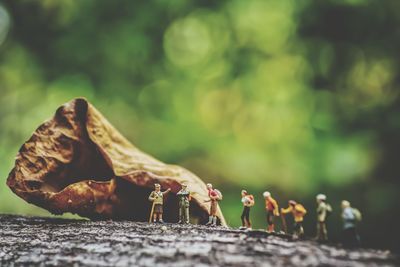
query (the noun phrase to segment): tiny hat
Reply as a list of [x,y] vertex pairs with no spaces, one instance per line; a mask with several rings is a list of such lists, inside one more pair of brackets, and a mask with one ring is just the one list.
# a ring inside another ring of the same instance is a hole
[[155,183],[154,186],[157,187],[161,187],[159,183]]
[[318,194],[316,197],[317,200],[320,200],[325,201],[327,199],[326,195],[322,194]]
[[182,183],[181,186],[183,187],[187,187],[187,184],[186,183]]
[[297,203],[297,202],[293,200],[289,200],[288,204],[289,202],[289,205],[296,205]]
[[248,194],[246,190],[242,190],[241,193],[247,195]]
[[212,187],[212,184],[211,183],[207,183],[206,186],[208,187]]
[[266,190],[263,194],[263,197],[266,198],[271,196],[271,193],[267,191]]

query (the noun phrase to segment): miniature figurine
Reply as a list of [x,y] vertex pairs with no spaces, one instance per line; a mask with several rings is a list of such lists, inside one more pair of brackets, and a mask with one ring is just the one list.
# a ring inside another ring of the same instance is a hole
[[250,209],[255,203],[253,195],[247,194],[249,193],[245,190],[242,190],[241,193],[241,201],[243,204],[243,211],[241,217],[242,225],[239,229],[243,230],[246,229],[251,230],[251,222],[249,216],[250,218]]
[[205,224],[215,226],[217,225],[217,216],[216,216],[218,205],[218,201],[222,200],[222,195],[220,191],[216,189],[213,189],[213,188],[212,184],[209,183],[206,185],[207,187],[209,199],[208,202],[211,202],[209,214],[209,221]]
[[150,193],[149,197],[149,201],[152,201],[153,203],[149,221],[150,222],[152,218],[154,223],[157,223],[155,222],[163,223],[163,217],[162,219],[163,209],[163,201],[164,195],[168,193],[171,189],[169,187],[166,191],[162,192],[161,193],[161,188],[160,184],[157,183],[153,186],[155,186],[155,190]]
[[358,235],[356,230],[356,226],[357,222],[361,221],[362,216],[359,210],[352,207],[351,206],[349,201],[343,200],[341,204],[342,209],[343,229],[343,245],[346,247],[355,247],[359,245],[360,241],[360,239]]
[[298,238],[304,235],[304,230],[302,225],[303,219],[305,215],[307,212],[303,205],[292,200],[291,199],[288,203],[288,208],[284,209],[281,209],[281,212],[283,215],[292,212],[293,217],[295,222],[293,232],[293,236],[294,238]]
[[189,224],[189,207],[191,198],[190,193],[190,192],[187,188],[187,184],[183,183],[182,185],[181,183],[182,188],[177,194],[177,195],[179,199],[179,219],[178,223],[184,224],[183,223]]
[[326,202],[327,197],[323,194],[319,194],[316,196],[317,208],[317,235],[315,239],[319,241],[327,241],[328,239],[327,229],[326,225],[326,221],[327,217],[331,214],[332,210],[331,206],[327,203]]
[[277,203],[275,199],[272,198],[270,192],[267,191],[263,193],[263,196],[265,200],[266,215],[268,227],[266,231],[270,233],[275,231],[274,226],[274,218],[275,216],[279,216],[279,208]]

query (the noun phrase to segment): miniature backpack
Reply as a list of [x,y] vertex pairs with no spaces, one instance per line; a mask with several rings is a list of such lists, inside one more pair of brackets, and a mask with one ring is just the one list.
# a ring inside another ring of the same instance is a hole
[[249,202],[248,206],[251,207],[255,205],[255,203],[254,196],[252,195],[248,195],[246,196]]
[[219,200],[219,201],[223,199],[223,196],[221,192],[217,189],[213,189],[215,193],[216,193],[218,197],[217,200]]
[[302,205],[298,203],[298,204],[295,205],[295,211],[304,215],[307,213],[307,212],[303,205]]
[[362,220],[362,216],[361,212],[357,209],[355,208],[351,208],[352,210],[352,212],[354,216],[356,221],[359,222]]

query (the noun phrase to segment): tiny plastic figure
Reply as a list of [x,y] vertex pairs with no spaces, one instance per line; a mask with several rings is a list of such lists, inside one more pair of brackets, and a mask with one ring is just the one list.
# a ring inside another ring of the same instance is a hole
[[255,205],[254,196],[250,194],[245,190],[242,190],[241,193],[241,201],[243,204],[243,211],[241,217],[242,225],[239,229],[243,230],[246,229],[250,230],[251,229],[250,212],[250,208]]
[[152,201],[153,203],[149,221],[150,222],[152,218],[154,223],[157,223],[155,222],[163,223],[163,217],[162,219],[163,209],[163,201],[164,195],[168,193],[171,189],[169,187],[166,191],[162,192],[161,193],[161,188],[160,184],[157,183],[153,186],[155,186],[155,190],[150,193],[149,197],[149,201]]
[[183,184],[185,183],[181,184],[182,188],[177,194],[177,195],[179,199],[179,219],[178,223],[182,224],[184,223],[188,224],[189,222],[189,207],[191,198],[190,193],[190,192],[187,188],[187,184]]
[[210,199],[209,202],[211,202],[209,214],[209,221],[205,224],[215,226],[217,225],[217,216],[216,216],[218,205],[218,201],[222,200],[222,195],[220,191],[216,189],[213,189],[213,188],[212,184],[208,183],[207,185],[208,195]]
[[351,206],[349,201],[343,200],[341,204],[342,209],[343,229],[343,245],[346,247],[355,247],[359,245],[360,241],[360,239],[358,235],[356,230],[356,226],[357,222],[361,221],[362,217],[362,216],[359,210],[352,207]]
[[327,241],[328,239],[327,229],[326,225],[326,221],[327,217],[331,214],[332,210],[331,206],[327,203],[326,202],[327,197],[323,194],[319,194],[316,196],[317,208],[317,233],[316,240],[321,241]]
[[295,224],[294,223],[293,236],[294,238],[298,238],[304,235],[304,230],[302,225],[303,219],[305,215],[307,212],[305,208],[301,204],[296,202],[297,201],[290,200],[288,203],[288,208],[284,209],[281,209],[281,213],[284,214],[290,213],[291,211],[294,218]]
[[266,215],[268,227],[266,231],[270,233],[275,231],[274,226],[274,218],[275,216],[279,216],[279,208],[277,203],[275,199],[272,198],[270,192],[267,191],[263,193],[263,196],[265,200]]

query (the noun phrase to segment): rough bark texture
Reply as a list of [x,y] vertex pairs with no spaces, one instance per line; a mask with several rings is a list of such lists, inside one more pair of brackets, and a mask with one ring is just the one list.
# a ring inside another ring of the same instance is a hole
[[200,266],[344,266],[398,266],[399,262],[396,256],[388,252],[364,249],[352,250],[345,250],[341,248],[320,244],[310,241],[292,241],[286,237],[270,235],[261,231],[255,231],[245,232],[222,227],[211,228],[197,225],[181,225],[173,224],[159,225],[126,221],[89,221],[3,215],[0,219],[1,226],[0,245],[0,260],[1,266],[83,266]]
[[[103,218],[130,219],[138,221],[146,221],[150,210],[147,198],[156,183],[160,183],[163,189],[171,188],[173,193],[177,193],[181,188],[181,183],[186,183],[192,194],[191,217],[200,222],[207,220],[210,203],[205,202],[208,196],[205,183],[192,173],[182,167],[165,164],[139,150],[126,139],[107,121],[103,115],[84,99],[74,99],[57,109],[56,113],[53,118],[40,125],[29,140],[23,144],[16,158],[15,165],[8,177],[7,184],[15,193],[28,202],[46,209],[55,214],[70,212],[94,219]],[[177,217],[176,211],[177,201],[175,194],[171,194],[166,201],[165,219],[172,219]],[[224,217],[218,207],[217,217],[225,225]]]

